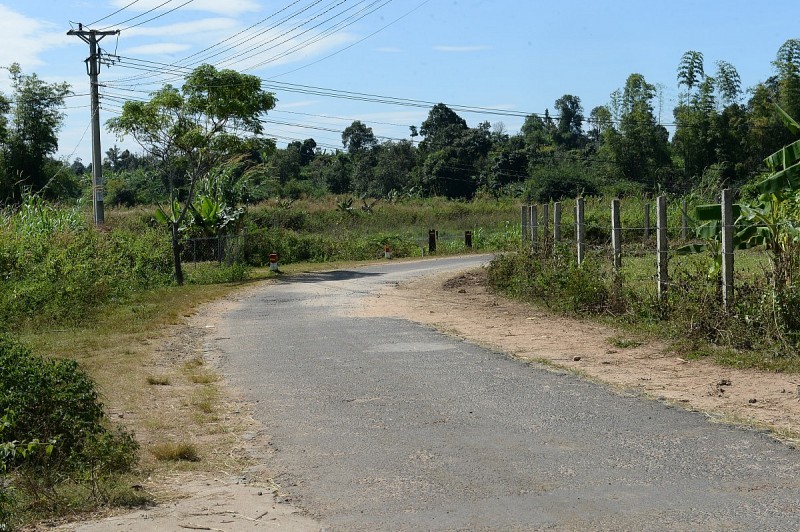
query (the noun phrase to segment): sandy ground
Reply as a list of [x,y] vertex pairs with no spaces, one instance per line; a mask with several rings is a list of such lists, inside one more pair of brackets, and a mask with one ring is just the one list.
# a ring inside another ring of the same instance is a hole
[[[555,315],[492,293],[486,286],[484,270],[428,277],[384,290],[379,296],[367,299],[357,315],[403,318],[437,328],[444,332],[533,363],[567,369],[595,381],[606,383],[621,391],[671,402],[705,413],[712,421],[740,424],[768,430],[791,445],[800,444],[800,376],[719,367],[706,361],[687,361],[668,351],[663,344],[649,343],[627,348],[613,347],[611,339],[626,339],[619,331],[593,323]],[[269,436],[249,413],[253,406],[242,401],[237,391],[222,381],[215,384],[220,394],[217,428],[169,427],[173,432],[190,431],[193,437],[202,439],[205,453],[219,455],[193,471],[176,471],[143,483],[143,489],[153,492],[157,505],[130,513],[108,515],[91,521],[43,526],[37,530],[104,531],[261,530],[318,531],[323,527],[291,504],[290,488],[280,486],[280,472],[271,471]],[[229,297],[204,307],[155,345],[150,373],[177,375],[187,361],[200,356],[210,368],[219,368],[219,356],[211,347],[220,314],[253,291],[264,288],[259,285],[244,289]],[[170,403],[174,409],[187,407],[191,384],[167,387],[149,387],[143,408]],[[164,428],[138,426],[135,431],[144,451],[159,439]],[[136,418],[137,412],[124,412],[128,419]]]

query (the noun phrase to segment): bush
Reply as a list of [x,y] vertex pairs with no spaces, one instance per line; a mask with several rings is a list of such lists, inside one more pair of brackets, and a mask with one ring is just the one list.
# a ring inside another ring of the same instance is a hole
[[13,325],[28,321],[39,323],[78,323],[92,316],[98,306],[114,298],[121,299],[136,291],[170,284],[172,280],[171,252],[168,238],[161,232],[149,230],[136,234],[125,229],[103,233],[85,227],[54,232],[0,231],[0,266],[4,279],[0,286],[0,322]]
[[29,441],[36,439],[43,441],[56,440],[52,458],[63,460],[81,453],[88,437],[105,431],[102,425],[105,416],[93,382],[74,360],[53,360],[33,355],[28,349],[4,333],[0,338],[0,387],[3,391],[0,401],[0,413],[12,416],[2,436],[9,441]]
[[595,257],[588,257],[579,267],[569,248],[558,245],[551,256],[543,257],[534,257],[524,252],[501,254],[491,262],[488,271],[490,284],[496,288],[518,298],[538,302],[555,310],[576,313],[582,312],[599,313],[604,311],[608,308],[611,296],[611,290],[604,280],[598,261]]
[[[86,485],[93,497],[105,500],[103,486],[108,477],[131,470],[137,460],[138,445],[131,434],[122,429],[110,429],[93,381],[74,361],[50,359],[32,354],[30,350],[6,334],[0,334],[0,408],[2,426],[0,432],[0,481],[2,489],[0,496],[0,530],[7,526],[16,499],[25,500],[39,509],[57,507],[61,502],[56,489],[63,485]],[[10,497],[12,487],[22,494],[17,498]]]

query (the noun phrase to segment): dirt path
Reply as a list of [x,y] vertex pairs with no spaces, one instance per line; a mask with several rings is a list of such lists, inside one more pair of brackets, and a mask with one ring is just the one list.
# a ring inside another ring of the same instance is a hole
[[458,275],[429,277],[385,291],[380,298],[369,300],[364,315],[399,317],[430,325],[452,334],[523,359],[543,362],[575,371],[591,379],[613,385],[628,393],[638,393],[681,404],[688,408],[706,413],[714,421],[739,423],[772,430],[780,438],[791,443],[800,443],[800,376],[720,367],[707,361],[687,361],[668,351],[663,344],[653,343],[626,348],[616,347],[611,342],[624,345],[626,338],[610,328],[584,321],[557,316],[494,294],[487,287],[485,270]]
[[[723,368],[704,361],[685,361],[655,343],[625,348],[612,346],[611,339],[621,346],[626,338],[612,329],[588,322],[556,316],[493,294],[486,286],[484,270],[426,277],[400,286],[386,288],[379,296],[365,299],[359,315],[403,318],[422,323],[516,357],[568,369],[618,388],[623,393],[643,394],[706,413],[712,421],[731,422],[769,429],[786,442],[800,443],[800,376]],[[156,495],[157,506],[127,514],[108,516],[93,521],[40,528],[89,532],[104,530],[126,531],[175,530],[320,530],[320,525],[293,506],[279,483],[281,472],[270,471],[269,435],[249,416],[253,406],[240,401],[236,391],[222,381],[214,384],[220,399],[210,426],[135,427],[144,453],[168,431],[178,436],[189,435],[202,443],[201,451],[212,458],[189,470],[177,469],[168,475],[150,479],[142,486]],[[198,385],[184,381],[186,364],[200,356],[209,368],[219,368],[219,355],[210,349],[220,314],[253,291],[264,289],[259,285],[246,288],[221,301],[206,305],[154,347],[153,362],[146,370],[150,374],[172,375],[173,386],[147,388],[142,408],[168,407],[179,410],[190,407]],[[136,425],[137,412],[125,412],[126,420]]]

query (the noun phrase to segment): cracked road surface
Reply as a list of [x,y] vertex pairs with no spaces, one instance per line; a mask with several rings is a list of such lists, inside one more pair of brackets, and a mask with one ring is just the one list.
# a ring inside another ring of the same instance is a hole
[[388,264],[350,270],[310,274],[265,287],[223,316],[216,344],[223,354],[223,371],[255,406],[253,411],[269,432],[277,481],[294,503],[331,530],[538,530],[799,530],[800,522],[800,453],[762,433],[709,422],[704,415],[610,389],[574,375],[519,361],[406,320],[355,316],[364,298],[374,297],[387,287],[424,274],[474,267],[489,260],[485,255]]

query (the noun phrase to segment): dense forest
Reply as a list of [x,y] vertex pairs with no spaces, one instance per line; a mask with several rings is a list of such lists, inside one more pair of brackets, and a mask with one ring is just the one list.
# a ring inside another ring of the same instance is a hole
[[[792,139],[778,117],[774,104],[779,104],[791,117],[800,118],[800,40],[790,39],[780,47],[772,64],[772,75],[752,88],[743,88],[734,65],[720,60],[710,69],[699,51],[688,51],[677,61],[676,80],[681,95],[668,124],[657,119],[660,95],[656,85],[635,73],[629,76],[622,87],[610,94],[608,104],[585,111],[578,95],[565,94],[555,100],[552,111],[527,116],[519,132],[510,133],[501,122],[472,125],[443,102],[432,107],[420,126],[410,126],[410,140],[380,139],[368,124],[357,120],[341,132],[342,149],[320,148],[312,137],[277,148],[266,127],[261,141],[248,143],[232,165],[227,161],[209,173],[225,179],[230,202],[253,203],[276,197],[320,196],[328,193],[366,197],[439,196],[470,199],[477,194],[520,197],[526,200],[543,201],[582,194],[631,195],[667,191],[712,197],[722,186],[744,187],[763,173],[763,158]],[[87,194],[90,169],[79,160],[61,161],[55,159],[65,100],[71,89],[65,84],[49,84],[13,65],[10,69],[13,93],[0,99],[0,202],[16,204],[27,190],[52,199],[76,198]],[[106,205],[154,204],[169,197],[171,174],[153,151],[134,152],[113,147],[105,152]],[[174,184],[179,192],[184,184],[179,176]]]

